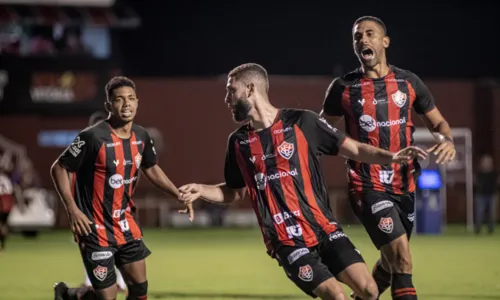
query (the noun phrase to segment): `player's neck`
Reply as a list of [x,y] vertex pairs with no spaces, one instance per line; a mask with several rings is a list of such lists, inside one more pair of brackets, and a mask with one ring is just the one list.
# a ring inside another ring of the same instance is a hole
[[253,111],[250,116],[251,124],[253,128],[257,131],[267,128],[272,126],[276,119],[277,115],[279,111],[276,107],[272,106],[268,101],[263,101],[254,107]]
[[116,136],[120,138],[125,139],[130,138],[132,129],[132,122],[126,122],[126,123],[110,118],[109,121],[108,121],[112,129]]
[[371,67],[362,66],[362,70],[365,77],[372,79],[375,79],[384,77],[389,74],[390,70],[390,68],[384,60],[384,61],[370,68]]

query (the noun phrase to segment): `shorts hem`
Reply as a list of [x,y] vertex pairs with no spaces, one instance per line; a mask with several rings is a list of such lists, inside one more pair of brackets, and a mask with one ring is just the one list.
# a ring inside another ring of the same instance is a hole
[[149,250],[148,253],[144,255],[144,256],[129,260],[125,262],[119,262],[121,263],[115,262],[115,266],[118,268],[122,268],[121,267],[128,264],[137,262],[145,259],[151,255],[151,253]]
[[402,232],[402,233],[396,236],[391,236],[391,239],[383,243],[379,244],[375,244],[375,245],[377,249],[378,250],[379,250],[384,246],[388,245],[394,241],[395,240],[399,238],[404,235],[408,235],[407,234],[406,232]]
[[330,279],[331,278],[335,278],[335,276],[329,276],[331,277],[327,277],[322,280],[312,289],[311,290],[310,292],[306,293],[307,294],[313,298],[318,298],[318,297],[315,293],[314,295],[314,290],[319,287],[322,283]]
[[356,258],[358,259],[354,259],[341,270],[339,271],[335,274],[333,274],[334,276],[337,280],[338,281],[345,284],[344,282],[343,282],[338,278],[339,274],[346,270],[349,266],[350,266],[357,263],[361,263],[366,264],[365,260],[362,258]]

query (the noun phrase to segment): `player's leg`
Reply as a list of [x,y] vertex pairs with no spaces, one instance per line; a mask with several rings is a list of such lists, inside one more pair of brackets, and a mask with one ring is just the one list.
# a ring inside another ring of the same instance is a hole
[[341,286],[328,269],[322,262],[316,251],[312,251],[307,248],[302,248],[283,246],[277,252],[277,258],[289,279],[306,294],[314,298],[318,297],[324,300],[343,300],[347,298]]
[[414,194],[397,196],[398,199],[394,202],[395,206],[384,213],[385,217],[381,216],[378,227],[382,233],[384,233],[387,240],[386,244],[379,243],[381,252],[387,259],[390,265],[392,274],[391,283],[392,299],[407,300],[412,300],[417,299],[416,289],[413,284],[412,275],[412,261],[409,241],[413,230],[415,213],[414,208],[415,198]]
[[151,253],[142,240],[138,240],[119,247],[116,257],[116,263],[124,279],[127,286],[127,300],[146,300],[148,295],[148,283],[146,273],[146,262],[145,260]]
[[103,300],[115,300],[117,295],[116,276],[114,265],[115,262],[113,254],[114,250],[111,248],[105,248],[89,243],[80,243],[80,250],[85,268],[90,280],[92,287],[68,288],[65,283],[58,283],[54,288],[55,296],[55,300],[92,300],[96,299]]
[[[377,197],[378,193],[364,193],[351,191],[349,194],[349,201],[354,213],[365,228],[373,243],[380,249],[378,245],[380,240],[382,240],[381,245],[387,242],[384,235],[379,232],[378,225],[379,219],[373,214],[394,207],[394,203],[387,198],[386,200],[381,200],[382,198]],[[381,258],[377,261],[372,269],[372,276],[376,283],[380,295],[389,288],[392,280],[390,265],[386,257],[384,257],[381,252]],[[352,295],[354,299],[360,299],[353,295]]]
[[320,244],[319,253],[322,261],[328,268],[331,273],[341,282],[349,286],[360,299],[369,300],[374,300],[378,298],[379,293],[375,282],[370,274],[369,270],[361,255],[346,235],[346,234],[339,229],[339,230],[330,234],[328,239],[324,241]]

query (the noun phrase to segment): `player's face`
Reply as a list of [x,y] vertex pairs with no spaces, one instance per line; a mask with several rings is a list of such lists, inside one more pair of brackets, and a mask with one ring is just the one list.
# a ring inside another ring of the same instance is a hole
[[136,113],[138,105],[138,99],[134,89],[130,87],[121,87],[114,90],[107,106],[108,111],[115,117],[119,119],[124,122],[130,122],[134,120]]
[[383,28],[375,22],[371,21],[362,21],[353,28],[353,45],[355,53],[363,66],[369,67],[373,67],[381,62],[382,59],[385,59],[385,49],[388,48],[390,40],[385,34]]
[[228,109],[232,112],[233,118],[236,122],[242,122],[248,119],[252,106],[248,98],[247,93],[247,88],[243,82],[235,80],[234,77],[229,77],[226,87],[227,93],[226,92],[225,102],[228,106]]

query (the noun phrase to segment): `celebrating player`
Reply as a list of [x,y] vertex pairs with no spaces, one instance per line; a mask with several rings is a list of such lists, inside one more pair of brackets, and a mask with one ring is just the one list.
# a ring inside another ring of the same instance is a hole
[[[119,268],[126,281],[128,289],[128,300],[147,299],[148,282],[146,277],[145,258],[151,253],[142,240],[142,232],[132,213],[134,207],[132,197],[139,170],[157,187],[168,194],[178,197],[178,190],[157,164],[155,148],[147,131],[133,122],[138,105],[135,85],[130,79],[123,77],[114,77],[106,86],[107,100],[104,105],[110,115],[108,119],[82,131],[52,166],[51,173],[55,186],[66,207],[71,227],[78,243],[86,270],[94,289],[85,288],[69,289],[63,282],[55,285],[55,300],[80,299],[116,299],[117,290],[116,283],[115,265]],[[192,220],[192,208],[189,216]]]
[[224,173],[225,183],[216,185],[188,184],[180,188],[181,198],[188,204],[199,198],[215,203],[226,204],[242,198],[248,191],[260,225],[269,254],[277,259],[290,279],[306,294],[323,299],[344,299],[344,293],[338,281],[345,283],[365,299],[376,299],[378,295],[376,285],[369,273],[363,259],[333,217],[319,162],[318,155],[344,155],[352,159],[375,163],[387,164],[406,161],[420,155],[425,157],[426,152],[416,147],[409,147],[396,154],[385,150],[357,142],[347,137],[311,111],[295,109],[276,109],[269,101],[268,94],[269,84],[266,70],[258,64],[244,64],[232,70],[228,76],[226,102],[236,122],[247,123],[231,134],[228,141]]
[[[385,51],[390,42],[384,23],[379,18],[364,16],[355,21],[352,32],[354,51],[361,64],[360,68],[339,78],[335,78],[328,89],[321,114],[332,124],[336,124],[341,118],[345,117],[346,131],[349,136],[357,141],[391,151],[396,152],[413,144],[414,127],[411,116],[411,107],[420,115],[431,132],[442,137],[438,144],[427,150],[437,155],[437,163],[447,163],[456,156],[450,127],[434,104],[434,99],[427,87],[415,74],[387,64]],[[393,298],[402,300],[417,299],[416,292],[412,282],[412,267],[409,240],[413,228],[415,192],[415,182],[420,168],[417,160],[401,163],[396,162],[383,164],[360,163],[351,159],[348,164],[350,202],[356,215],[362,222],[376,247],[381,251],[381,258],[374,267],[373,274],[381,294],[391,285]]]

